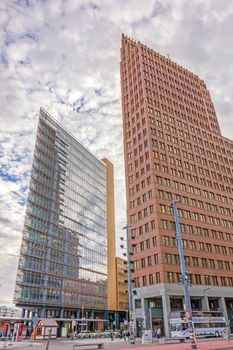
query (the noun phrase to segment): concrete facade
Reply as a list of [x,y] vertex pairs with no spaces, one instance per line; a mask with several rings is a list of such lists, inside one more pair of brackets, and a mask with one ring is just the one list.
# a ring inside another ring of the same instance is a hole
[[[145,324],[145,329],[150,329],[154,323],[154,328],[159,325],[164,329],[164,334],[169,337],[170,331],[169,319],[172,311],[180,311],[180,307],[176,308],[171,305],[171,300],[181,300],[181,304],[184,304],[183,290],[181,285],[177,284],[159,284],[157,285],[149,286],[135,289],[134,304],[135,306],[137,304],[136,300],[140,300],[141,307],[135,309],[135,317],[137,321],[140,321]],[[205,291],[203,286],[192,285],[190,288],[190,297],[193,311],[201,309],[201,310],[206,311],[214,310],[223,312],[226,320],[230,321],[230,306],[227,307],[227,301],[232,302],[232,289],[225,287],[214,287]],[[154,307],[150,307],[150,303],[155,300],[160,300],[162,313],[158,313],[158,308]],[[214,308],[210,306],[213,300],[217,303],[217,307]],[[200,303],[201,307],[195,306]],[[161,319],[161,323],[157,322]]]

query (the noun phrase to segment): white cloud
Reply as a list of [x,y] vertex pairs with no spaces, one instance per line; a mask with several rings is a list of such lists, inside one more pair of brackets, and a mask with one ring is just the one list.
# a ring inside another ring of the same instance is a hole
[[[14,178],[3,183],[0,190],[0,236],[5,249],[1,251],[1,276],[0,301],[11,304],[17,263],[16,257],[19,247],[25,208],[20,204],[26,196],[25,189],[28,185],[39,107],[43,106],[93,152],[101,158],[106,156],[115,164],[116,200],[116,230],[118,237],[125,222],[125,206],[121,111],[119,66],[121,32],[130,35],[165,55],[169,53],[171,58],[194,72],[205,80],[213,98],[223,134],[229,138],[233,136],[232,100],[233,96],[233,70],[232,25],[233,17],[232,0],[224,0],[224,7],[221,0],[186,1],[180,0],[146,1],[136,0],[118,1],[110,0],[104,1],[68,0],[30,1],[30,6],[26,6],[26,1],[7,0],[0,3],[0,35],[1,93],[0,97],[1,109],[1,171]],[[80,107],[80,113],[74,112]],[[81,108],[83,98],[85,104]]]

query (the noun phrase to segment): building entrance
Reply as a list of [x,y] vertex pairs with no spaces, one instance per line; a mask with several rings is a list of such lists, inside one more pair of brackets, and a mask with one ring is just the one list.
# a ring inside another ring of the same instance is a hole
[[158,329],[160,329],[160,336],[164,335],[163,318],[156,318],[152,317],[152,332],[153,336],[156,336]]

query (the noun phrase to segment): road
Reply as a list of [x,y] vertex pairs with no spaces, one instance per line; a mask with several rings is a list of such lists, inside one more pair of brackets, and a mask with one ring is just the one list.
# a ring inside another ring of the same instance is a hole
[[[169,344],[161,344],[157,343],[149,344],[141,344],[141,340],[137,340],[135,345],[121,339],[117,339],[113,341],[109,339],[85,340],[80,341],[80,340],[71,341],[69,340],[61,340],[59,339],[50,341],[48,350],[73,350],[73,344],[78,343],[93,343],[104,342],[104,350],[117,350],[119,349],[130,350],[134,349],[141,350],[189,350],[192,348],[188,342],[180,344],[181,343]],[[11,346],[9,342],[5,343],[0,341],[0,348],[5,348],[16,350],[46,350],[47,341],[38,341],[34,342],[28,341],[23,341],[19,343],[13,343]],[[197,349],[202,350],[233,350],[233,340],[230,341],[226,340],[211,339],[213,340],[198,341]],[[80,350],[85,350],[94,349],[94,347],[80,347]]]

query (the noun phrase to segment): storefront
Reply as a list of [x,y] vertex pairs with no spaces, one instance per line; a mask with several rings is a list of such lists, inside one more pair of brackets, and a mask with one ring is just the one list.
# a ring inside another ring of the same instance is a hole
[[57,330],[58,326],[57,322],[53,319],[41,319],[36,325],[32,337],[35,339],[49,339],[47,338],[56,339],[57,337]]

